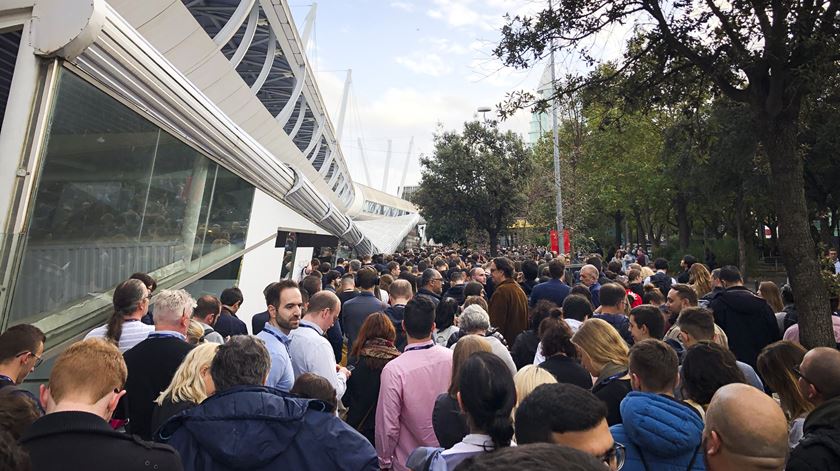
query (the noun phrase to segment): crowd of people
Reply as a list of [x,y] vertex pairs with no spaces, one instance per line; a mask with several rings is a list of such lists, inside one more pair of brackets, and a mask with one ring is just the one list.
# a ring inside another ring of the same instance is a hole
[[[296,280],[282,279],[264,287],[265,312],[243,314],[243,293],[234,287],[195,299],[184,289],[158,289],[154,278],[139,272],[115,287],[111,318],[57,355],[47,383],[34,395],[19,386],[41,363],[46,337],[35,325],[15,325],[0,335],[0,468],[12,470],[104,469],[149,470],[451,470],[540,469],[621,470],[840,470],[840,350],[824,347],[808,350],[799,343],[796,305],[789,288],[766,281],[750,292],[736,267],[709,268],[687,254],[673,275],[665,258],[651,261],[641,249],[604,260],[596,254],[574,269],[566,257],[528,246],[489,259],[479,250],[437,248],[331,262],[313,259]],[[840,314],[834,313],[835,333],[840,344]]]

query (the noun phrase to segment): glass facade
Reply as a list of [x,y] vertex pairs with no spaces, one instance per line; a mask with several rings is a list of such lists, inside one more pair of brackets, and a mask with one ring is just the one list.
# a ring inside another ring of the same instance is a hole
[[132,110],[69,71],[63,70],[60,80],[28,228],[28,235],[12,300],[11,323],[42,321],[55,315],[69,322],[110,304],[109,290],[135,272],[149,272],[164,287],[185,279],[234,255],[243,249],[254,195],[254,187],[164,131]]
[[403,210],[379,203],[368,200],[364,200],[363,211],[367,213],[386,216],[389,217],[394,217],[403,216],[409,214],[409,211]]

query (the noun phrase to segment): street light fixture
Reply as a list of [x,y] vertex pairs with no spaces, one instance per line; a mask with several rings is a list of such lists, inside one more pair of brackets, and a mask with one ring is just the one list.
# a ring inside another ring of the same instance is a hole
[[485,123],[487,122],[486,113],[490,112],[493,110],[489,107],[479,107],[477,110],[478,112],[483,114],[483,119]]

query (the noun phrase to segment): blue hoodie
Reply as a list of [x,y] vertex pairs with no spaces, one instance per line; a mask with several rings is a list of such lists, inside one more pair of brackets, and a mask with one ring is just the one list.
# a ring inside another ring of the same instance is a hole
[[155,438],[174,447],[180,454],[185,471],[198,470],[216,471],[227,470],[319,470],[371,471],[379,469],[375,450],[363,436],[331,413],[323,412],[325,405],[321,401],[301,399],[270,387],[256,386],[237,386],[212,396],[199,405],[172,418],[159,429]]
[[629,393],[622,402],[620,407],[623,424],[614,425],[610,429],[615,441],[626,446],[626,458],[623,470],[687,471],[692,458],[691,470],[704,470],[701,442],[704,424],[698,412],[687,405],[673,398],[655,394],[634,391]]

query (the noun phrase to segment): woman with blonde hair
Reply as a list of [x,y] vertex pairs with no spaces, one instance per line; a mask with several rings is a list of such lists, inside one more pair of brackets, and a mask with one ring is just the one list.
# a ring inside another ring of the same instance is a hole
[[459,384],[460,370],[470,356],[477,352],[492,352],[492,348],[489,342],[480,336],[476,335],[466,335],[459,340],[455,346],[453,353],[451,379],[449,389],[446,393],[440,394],[436,399],[433,411],[433,429],[441,447],[450,448],[461,441],[469,432],[469,428],[465,418],[458,404],[457,395],[459,391]]
[[789,341],[778,341],[764,347],[757,359],[757,369],[767,386],[778,395],[780,404],[789,421],[789,447],[794,448],[802,437],[804,421],[806,417],[814,407],[802,394],[798,385],[798,377],[794,371],[802,361],[807,351],[800,344]]
[[514,408],[514,415],[519,404],[539,386],[543,384],[553,384],[558,382],[553,375],[545,369],[533,364],[528,364],[521,369],[513,376],[517,397],[516,405]]
[[693,263],[689,270],[689,286],[697,293],[697,297],[700,298],[712,291],[711,280],[711,274],[705,265],[701,263]]
[[654,275],[656,273],[650,267],[646,266],[642,266],[640,270],[640,275],[642,280],[645,280]]
[[582,365],[592,376],[597,378],[591,390],[595,396],[599,397],[607,406],[607,422],[611,426],[622,422],[619,406],[622,400],[632,389],[628,372],[629,358],[629,348],[616,329],[604,320],[592,318],[583,322],[576,333],[572,336],[572,341],[579,351]]
[[215,392],[215,386],[210,373],[210,367],[220,344],[209,342],[201,344],[189,352],[177,370],[169,386],[160,394],[156,400],[151,422],[151,430],[156,431],[170,418],[187,409],[199,404]]

